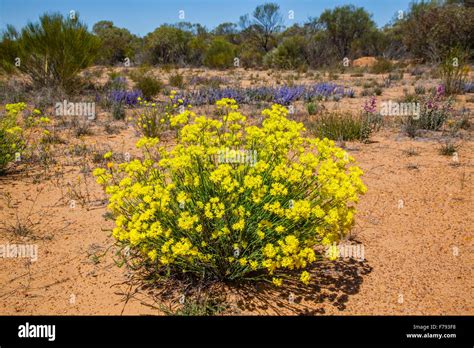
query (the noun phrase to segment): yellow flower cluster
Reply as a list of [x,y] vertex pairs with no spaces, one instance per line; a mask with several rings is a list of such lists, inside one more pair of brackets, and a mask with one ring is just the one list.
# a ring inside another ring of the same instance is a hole
[[[247,118],[240,113],[236,102],[231,99],[222,99],[216,103],[218,111],[215,117],[197,116],[188,110],[170,117],[170,125],[177,128],[177,145],[170,150],[160,147],[158,137],[143,138],[136,145],[141,148],[155,148],[159,155],[155,161],[150,156],[106,168],[95,169],[94,174],[110,196],[109,207],[116,217],[116,227],[112,233],[118,241],[139,250],[147,261],[163,274],[175,272],[222,279],[265,279],[277,285],[283,285],[283,278],[300,269],[299,280],[308,285],[312,278],[307,268],[317,260],[315,245],[330,245],[343,236],[352,227],[358,196],[367,191],[360,178],[363,172],[351,163],[355,161],[329,139],[305,138],[303,125],[287,118],[288,110],[279,104],[264,110],[262,126],[247,125]],[[256,154],[256,163],[241,162],[222,163],[217,156],[230,148]]]
[[[27,156],[25,149],[31,150],[28,146],[28,139],[30,138],[31,132],[26,135],[26,130],[39,125],[41,126],[50,123],[50,118],[41,115],[41,111],[37,109],[33,109],[28,117],[20,117],[22,112],[28,107],[23,101],[18,103],[5,105],[5,114],[0,116],[0,172],[4,171],[9,162]],[[45,135],[50,134],[45,128],[43,131]]]

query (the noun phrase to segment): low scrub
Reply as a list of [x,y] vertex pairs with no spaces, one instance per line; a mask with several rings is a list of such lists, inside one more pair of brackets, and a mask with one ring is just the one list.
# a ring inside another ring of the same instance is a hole
[[232,281],[253,280],[269,281],[278,286],[295,276],[307,285],[313,280],[308,267],[319,259],[314,248],[319,245],[329,246],[344,236],[354,223],[355,204],[366,189],[360,178],[362,171],[352,164],[354,160],[330,140],[303,137],[304,125],[288,119],[288,109],[276,104],[262,112],[264,120],[261,126],[250,125],[234,100],[224,99],[217,102],[216,117],[198,116],[189,110],[171,117],[169,121],[177,126],[177,144],[171,149],[160,146],[157,139],[143,138],[136,145],[143,150],[143,159],[119,164],[111,163],[105,168],[97,168],[94,173],[110,197],[109,207],[117,220],[113,235],[121,246],[128,247],[138,255],[137,259],[159,276],[177,278]]

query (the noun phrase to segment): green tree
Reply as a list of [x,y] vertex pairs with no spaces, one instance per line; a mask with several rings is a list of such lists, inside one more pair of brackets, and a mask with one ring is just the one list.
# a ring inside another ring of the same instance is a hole
[[355,40],[362,38],[365,34],[375,30],[375,24],[372,20],[370,15],[362,8],[357,8],[352,5],[344,5],[331,10],[325,10],[318,19],[318,23],[321,28],[327,31],[329,37],[337,52],[340,59],[349,56],[351,46]]
[[[6,55],[7,59],[13,56],[20,58],[16,67],[22,72],[29,76],[34,83],[41,86],[58,86],[63,88],[67,91],[71,91],[77,88],[77,75],[83,69],[91,65],[96,59],[100,46],[100,42],[95,36],[88,32],[86,25],[80,22],[77,14],[72,20],[70,17],[64,18],[61,14],[45,14],[40,17],[39,22],[34,23],[30,22],[16,35],[10,28],[3,38],[1,47],[8,47],[13,51]],[[2,59],[2,65],[8,70],[15,66],[15,61]]]
[[429,2],[413,3],[407,13],[406,17],[399,21],[396,25],[404,44],[409,52],[415,57],[430,61],[434,61],[438,62],[443,61],[446,56],[452,47],[457,47],[465,51],[474,50],[474,7],[467,7],[454,4],[441,4],[433,1]]
[[240,19],[240,24],[243,29],[249,29],[250,33],[255,37],[260,47],[265,52],[269,52],[272,47],[272,42],[274,39],[274,35],[282,29],[283,25],[283,18],[279,10],[279,5],[275,3],[266,3],[256,7],[253,13],[253,17],[251,20],[248,15],[242,16]]
[[147,34],[144,39],[144,46],[148,62],[151,64],[183,64],[187,62],[189,53],[188,46],[189,43],[193,37],[193,35],[190,31],[184,30],[165,24],[156,29],[151,33]]
[[127,29],[115,27],[111,21],[98,21],[93,27],[93,33],[97,35],[101,42],[101,50],[98,62],[102,64],[109,64],[111,65],[124,62],[124,58],[134,59],[136,53],[140,46],[140,39],[134,35],[130,33]]
[[265,56],[264,61],[267,66],[285,69],[294,69],[298,68],[307,64],[307,57],[305,47],[306,49],[307,42],[303,36],[298,35],[296,36],[286,37],[279,46],[275,48],[271,51]]
[[205,55],[204,64],[207,66],[214,68],[226,68],[232,66],[235,55],[235,50],[233,45],[222,38],[217,37],[213,40]]

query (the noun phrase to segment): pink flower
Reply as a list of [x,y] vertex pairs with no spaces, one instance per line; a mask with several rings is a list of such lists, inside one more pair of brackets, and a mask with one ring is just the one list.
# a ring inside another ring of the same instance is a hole
[[363,110],[368,113],[375,113],[376,109],[376,99],[373,95],[367,102],[367,99],[364,103]]

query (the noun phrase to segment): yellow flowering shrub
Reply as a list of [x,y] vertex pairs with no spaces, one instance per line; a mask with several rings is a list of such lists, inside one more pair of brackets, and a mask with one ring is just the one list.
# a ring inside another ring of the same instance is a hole
[[153,137],[153,138],[161,136],[162,132],[169,129],[178,127],[187,122],[191,112],[185,109],[183,100],[177,96],[177,92],[173,90],[170,93],[168,102],[164,104],[164,110],[160,109],[160,105],[156,103],[147,101],[140,98],[138,98],[140,107],[135,120],[135,128],[146,137]]
[[27,134],[25,134],[25,130],[37,125],[47,123],[49,122],[49,118],[42,116],[40,110],[34,109],[27,117],[23,117],[23,112],[27,107],[26,103],[21,102],[13,104],[6,104],[4,112],[0,114],[0,173],[3,173],[9,163],[15,160],[25,156],[24,152],[28,144]]
[[198,116],[188,111],[172,117],[180,124],[177,133],[177,145],[169,151],[159,144],[157,138],[143,138],[138,145],[145,148],[143,159],[120,164],[109,168],[97,168],[94,173],[110,197],[109,207],[117,221],[112,235],[122,244],[133,248],[162,275],[189,273],[198,277],[227,280],[250,279],[264,279],[280,286],[284,279],[296,275],[306,285],[312,280],[307,266],[316,261],[315,245],[329,246],[343,236],[352,226],[358,197],[367,190],[360,179],[362,171],[352,164],[355,160],[328,139],[305,138],[303,124],[287,119],[288,109],[278,104],[262,112],[264,119],[261,126],[249,125],[245,116],[241,114],[235,100],[223,99],[217,102],[217,117]]

